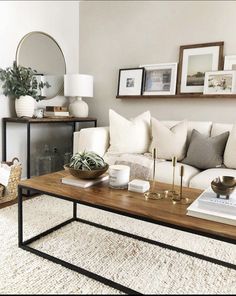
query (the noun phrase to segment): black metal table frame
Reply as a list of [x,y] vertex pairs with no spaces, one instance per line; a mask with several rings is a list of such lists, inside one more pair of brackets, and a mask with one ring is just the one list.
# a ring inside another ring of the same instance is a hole
[[154,220],[150,218],[141,217],[137,215],[126,213],[122,211],[112,209],[108,207],[91,204],[83,201],[76,200],[72,198],[60,195],[50,193],[50,192],[35,189],[33,190],[40,194],[44,194],[61,199],[69,201],[73,203],[73,217],[64,222],[57,225],[33,237],[24,241],[23,236],[23,197],[22,190],[24,189],[28,190],[33,189],[26,186],[18,185],[18,246],[22,249],[60,265],[100,282],[108,286],[130,295],[143,294],[132,289],[115,282],[97,274],[87,270],[68,262],[38,250],[30,246],[31,243],[73,222],[79,222],[127,237],[173,251],[199,259],[207,261],[228,268],[236,270],[236,265],[231,263],[214,258],[177,247],[143,237],[130,233],[92,222],[77,217],[77,204],[81,204],[87,206],[139,220],[156,224],[202,236],[230,243],[236,245],[236,239],[227,238],[219,235],[215,235],[179,226],[169,223]]
[[[2,160],[6,162],[7,134],[7,123],[20,124],[26,124],[27,126],[27,139],[26,160],[27,164],[26,171],[27,179],[31,178],[31,167],[30,163],[31,151],[31,124],[35,125],[36,124],[60,124],[64,123],[72,125],[72,148],[73,146],[73,134],[76,130],[76,123],[79,123],[90,122],[94,123],[94,127],[98,126],[97,125],[97,120],[95,119],[76,119],[73,121],[67,121],[63,120],[59,121],[60,120],[54,121],[27,121],[29,120],[21,121],[11,121],[11,118],[3,118],[2,121],[3,122],[2,129],[2,135],[3,139],[2,144]],[[27,196],[30,196],[30,192],[27,192]]]

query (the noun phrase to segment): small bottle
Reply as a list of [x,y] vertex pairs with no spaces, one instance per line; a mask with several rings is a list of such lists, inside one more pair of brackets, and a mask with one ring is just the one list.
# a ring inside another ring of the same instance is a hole
[[42,175],[50,173],[52,170],[52,159],[50,155],[49,145],[45,144],[43,154],[38,157],[37,162],[37,175]]
[[66,152],[64,155],[64,165],[67,164],[69,164],[72,156],[72,153],[70,152]]

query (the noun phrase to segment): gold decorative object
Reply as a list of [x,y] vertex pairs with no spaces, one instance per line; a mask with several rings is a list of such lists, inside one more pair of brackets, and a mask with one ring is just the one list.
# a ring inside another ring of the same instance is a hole
[[229,195],[234,191],[236,184],[236,178],[231,176],[222,176],[215,179],[211,182],[211,186],[212,190],[216,193],[216,198],[220,198],[221,194],[222,196],[226,196],[226,199],[229,199]]
[[175,194],[175,173],[177,158],[178,157],[174,156],[173,155],[172,160],[173,173],[172,180],[172,188],[170,192],[173,194]]
[[162,199],[164,198],[166,194],[164,192],[166,191],[160,191],[156,190],[155,192],[155,184],[156,166],[156,160],[157,156],[156,149],[155,147],[153,150],[153,172],[152,183],[151,190],[150,190],[144,194],[146,200],[149,199],[153,199],[157,200]]
[[187,204],[191,203],[191,200],[188,198],[183,197],[183,181],[184,171],[184,167],[185,166],[181,165],[180,170],[180,192],[179,194],[175,192],[173,193],[172,200],[173,204],[179,203],[183,204]]

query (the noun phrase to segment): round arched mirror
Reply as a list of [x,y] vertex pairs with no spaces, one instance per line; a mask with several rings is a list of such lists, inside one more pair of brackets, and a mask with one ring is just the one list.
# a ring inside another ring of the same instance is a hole
[[31,32],[24,36],[20,42],[17,48],[16,55],[16,60],[17,64],[26,67],[30,67],[37,71],[37,78],[43,82],[48,82],[51,86],[48,88],[43,88],[41,91],[41,95],[48,99],[53,98],[61,92],[63,88],[64,75],[66,72],[66,68],[65,59],[62,51],[60,47],[56,41],[52,37],[45,33],[34,31],[36,32]]

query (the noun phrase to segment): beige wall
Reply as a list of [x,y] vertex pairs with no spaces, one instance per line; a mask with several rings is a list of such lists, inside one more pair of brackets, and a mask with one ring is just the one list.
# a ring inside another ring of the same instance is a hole
[[211,120],[217,122],[236,122],[236,99],[177,99],[119,100],[115,98],[117,89],[118,68],[134,67],[145,64],[172,62],[178,61],[180,45],[220,41],[225,41],[224,51],[225,55],[236,54],[236,39],[234,35],[236,27],[236,2],[232,1],[130,1],[81,1],[80,6],[80,73],[91,74],[95,76],[95,94],[94,99],[85,99],[89,104],[91,116],[97,116],[99,120],[99,125],[106,125],[108,121],[108,109],[112,108],[125,116],[130,117],[149,109],[155,117],[162,119],[180,120],[185,118],[193,120]]
[[[0,1],[0,17],[1,21],[0,38],[1,42],[0,51],[0,68],[11,66],[15,56],[18,43],[24,35],[32,31],[42,31],[52,36],[59,44],[64,54],[68,73],[74,73],[78,72],[79,53],[79,3],[75,1]],[[48,142],[52,147],[57,147],[61,153],[68,151],[68,147],[71,142],[71,127],[63,125],[48,125],[36,125],[32,127],[31,149],[32,153],[31,164],[33,171],[35,163],[36,150],[38,146]],[[26,174],[26,125],[10,124],[7,129],[8,133],[7,142],[7,159],[11,160],[13,156],[17,156],[23,164],[23,178]],[[1,121],[2,117],[15,117],[14,100],[10,100],[4,96],[0,94],[0,148],[2,143]],[[36,104],[36,108],[43,107],[46,105],[58,105],[67,104],[68,100],[62,96],[58,96],[52,99],[42,101]],[[0,152],[0,160],[2,156]]]

